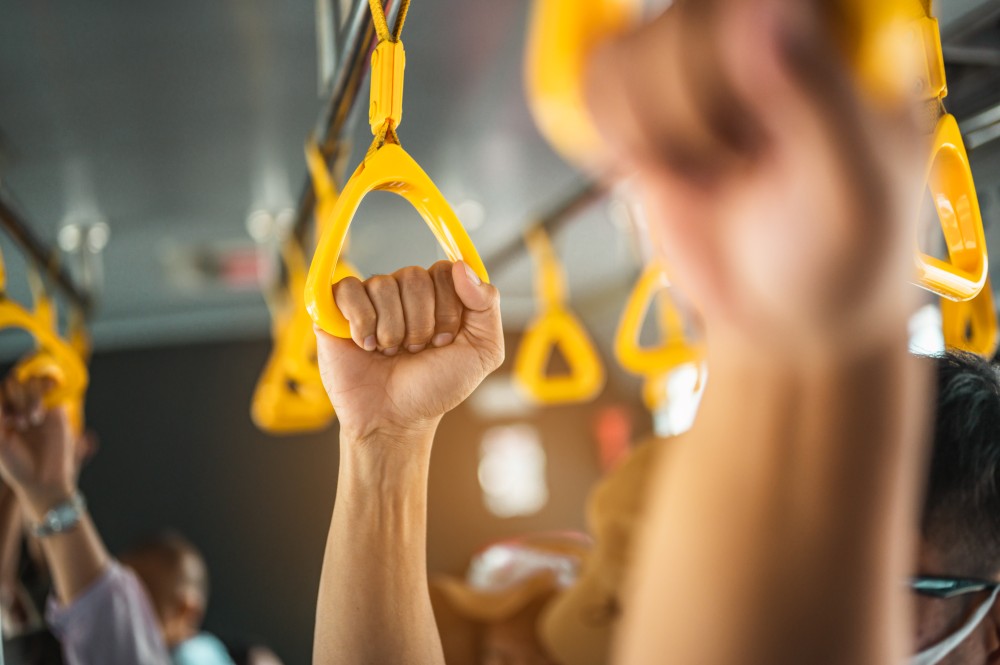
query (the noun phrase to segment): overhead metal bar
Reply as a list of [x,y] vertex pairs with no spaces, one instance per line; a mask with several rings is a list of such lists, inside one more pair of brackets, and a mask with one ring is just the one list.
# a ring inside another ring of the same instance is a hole
[[62,261],[60,252],[44,243],[34,232],[31,226],[17,210],[11,196],[0,181],[0,225],[8,235],[21,249],[38,269],[48,280],[71,304],[82,312],[85,317],[89,317],[93,302],[90,294],[81,289],[73,280]]
[[[327,159],[335,156],[337,145],[345,130],[347,120],[356,101],[361,84],[370,66],[370,53],[376,38],[368,0],[353,0],[350,11],[336,41],[340,48],[334,73],[330,86],[331,93],[317,121],[312,137],[320,147]],[[311,181],[307,175],[299,197],[293,226],[295,237],[303,241],[315,208],[315,199]],[[399,0],[389,0],[386,10],[387,19],[393,23],[400,6]]]
[[[537,218],[536,222],[525,230],[525,234],[532,228],[541,228],[551,237],[555,237],[558,233],[575,220],[588,208],[604,198],[606,191],[604,186],[596,182],[588,182],[560,201],[555,207]],[[484,259],[484,263],[490,271],[500,271],[525,251],[523,234]]]

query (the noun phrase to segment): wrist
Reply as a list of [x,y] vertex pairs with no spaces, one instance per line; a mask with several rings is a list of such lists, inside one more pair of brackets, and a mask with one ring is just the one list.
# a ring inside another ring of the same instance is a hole
[[426,486],[429,468],[430,456],[435,428],[419,428],[403,430],[393,429],[370,432],[358,437],[342,431],[340,443],[340,481],[342,488],[364,489],[367,493],[375,490],[377,496],[384,496]]
[[357,425],[341,422],[340,429],[341,454],[348,452],[359,455],[389,458],[428,454],[441,417],[424,420],[415,420],[402,424],[385,421],[374,424]]
[[35,523],[40,523],[53,508],[73,500],[79,493],[77,486],[70,484],[51,487],[23,489],[18,493],[18,499],[25,511],[28,518]]

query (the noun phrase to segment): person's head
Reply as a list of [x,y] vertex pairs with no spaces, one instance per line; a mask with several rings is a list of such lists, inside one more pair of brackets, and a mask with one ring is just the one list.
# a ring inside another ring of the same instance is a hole
[[[933,446],[921,523],[921,544],[917,562],[919,576],[1000,581],[1000,371],[997,366],[972,355],[950,353],[937,359],[937,395]],[[973,593],[944,598],[916,594],[916,642],[922,665],[983,665],[1000,661],[1000,602],[986,608],[992,593],[986,589]],[[935,657],[929,650],[963,638],[947,655],[943,647]],[[976,623],[977,611],[986,615]]]
[[174,532],[166,531],[140,541],[120,557],[122,562],[134,570],[143,583],[148,593],[168,647],[172,648],[196,635],[200,629],[208,599],[208,574],[203,558],[195,546],[182,536]]

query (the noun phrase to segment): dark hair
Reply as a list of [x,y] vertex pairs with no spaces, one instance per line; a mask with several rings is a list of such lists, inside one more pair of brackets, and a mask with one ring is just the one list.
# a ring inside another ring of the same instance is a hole
[[958,557],[957,565],[968,566],[969,570],[948,572],[991,576],[1000,570],[1000,368],[975,355],[950,352],[935,359],[937,371],[937,397],[933,447],[922,520],[923,535],[941,548],[942,555]]
[[[173,530],[164,530],[139,540],[120,556],[121,561],[134,569],[148,587],[163,585],[173,588],[188,583],[193,583],[206,602],[208,597],[208,578],[200,551],[185,537]],[[184,562],[187,557],[194,557],[202,564],[200,573],[196,579],[187,579],[184,573]],[[167,589],[149,588],[154,597],[160,597]]]

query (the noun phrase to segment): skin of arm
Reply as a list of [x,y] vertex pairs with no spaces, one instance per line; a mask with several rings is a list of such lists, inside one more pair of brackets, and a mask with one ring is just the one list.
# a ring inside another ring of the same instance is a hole
[[497,289],[481,282],[461,263],[438,262],[428,270],[408,267],[390,276],[376,276],[364,283],[352,278],[335,285],[335,300],[351,324],[352,340],[340,340],[317,330],[319,362],[325,385],[340,421],[340,464],[337,494],[324,560],[317,607],[314,655],[315,665],[405,663],[444,664],[444,658],[429,597],[426,564],[426,520],[428,471],[434,433],[442,415],[462,402],[486,376],[503,362],[504,350]]
[[[2,414],[0,418],[0,473],[13,490],[28,519],[39,523],[48,511],[73,497],[77,491],[77,464],[74,452],[75,441],[64,410],[60,408],[45,410],[42,405],[42,399],[48,386],[45,380],[34,379],[22,384],[10,376],[2,387]],[[70,604],[104,572],[109,562],[108,554],[90,516],[85,514],[75,528],[41,539],[41,545],[49,566],[57,596],[64,605]]]
[[7,602],[12,599],[12,595],[17,585],[17,572],[19,565],[21,540],[22,536],[20,508],[12,490],[7,485],[0,485],[0,570],[2,574],[0,581],[3,602]]
[[860,96],[824,22],[828,5],[810,0],[677,0],[672,8],[628,38],[602,49],[590,64],[591,108],[619,167],[631,173],[646,207],[654,247],[670,268],[671,278],[697,304],[707,334],[709,381],[696,424],[657,475],[636,566],[632,572],[615,662],[638,665],[653,662],[708,665],[879,664],[903,661],[908,607],[904,587],[914,543],[929,389],[927,372],[907,355],[907,321],[915,300],[912,278],[912,203],[920,201],[922,145],[905,108],[873,108]]
[[919,487],[921,417],[912,418],[925,403],[923,367],[905,352],[905,336],[851,357],[836,357],[794,366],[777,358],[767,364],[744,354],[712,357],[713,372],[697,425],[658,472],[639,560],[630,581],[630,596],[619,652],[621,663],[642,663],[654,651],[671,654],[664,662],[810,664],[901,662],[908,645],[907,608],[901,582],[909,569]]

